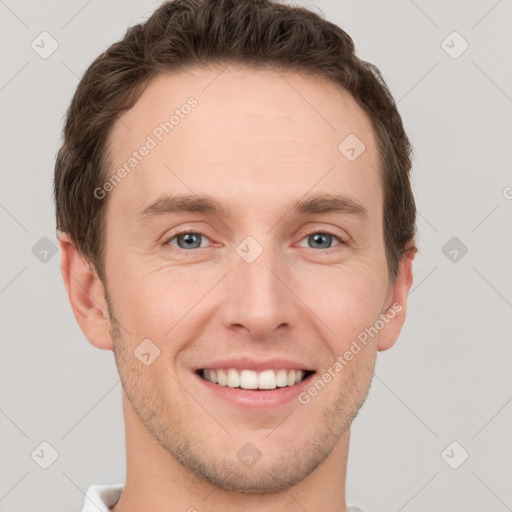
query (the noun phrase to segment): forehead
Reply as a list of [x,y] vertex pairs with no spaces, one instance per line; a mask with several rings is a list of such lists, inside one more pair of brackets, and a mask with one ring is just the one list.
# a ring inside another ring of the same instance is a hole
[[151,81],[134,106],[120,116],[109,135],[110,172],[112,176],[123,167],[122,178],[109,195],[109,207],[121,209],[125,215],[135,216],[148,204],[164,193],[210,194],[225,200],[233,209],[263,206],[269,211],[280,202],[288,203],[294,198],[301,198],[309,192],[336,192],[366,199],[368,211],[381,209],[381,190],[377,144],[369,118],[349,93],[327,80],[290,72],[239,67],[215,68],[202,67],[174,74],[161,75]]

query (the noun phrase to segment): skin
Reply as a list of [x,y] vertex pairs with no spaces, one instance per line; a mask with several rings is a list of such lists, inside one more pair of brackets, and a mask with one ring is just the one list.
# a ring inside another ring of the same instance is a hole
[[[364,402],[371,383],[377,352],[393,346],[405,321],[407,295],[411,286],[414,248],[401,260],[396,281],[389,281],[383,238],[383,200],[376,140],[368,117],[348,93],[319,78],[269,70],[202,68],[154,79],[132,109],[120,116],[109,137],[114,173],[157,126],[192,95],[199,103],[108,195],[105,266],[107,279],[106,288],[66,234],[60,233],[63,277],[76,320],[90,343],[101,349],[113,350],[122,382],[127,456],[126,486],[114,512],[168,511],[345,511],[345,484],[351,422]],[[365,328],[372,326],[394,302],[403,307],[307,405],[295,400],[269,411],[243,410],[217,398],[192,374],[191,368],[225,357],[247,355],[256,359],[284,357],[307,363],[321,375]],[[169,214],[138,225],[138,214],[163,193],[209,194],[232,209],[231,216],[210,216],[200,213]],[[333,193],[348,194],[368,210],[368,219],[339,213],[296,216],[288,206],[309,193]],[[337,147],[352,132],[367,148],[355,161],[349,161]],[[264,252],[250,265],[235,250],[248,235],[256,239]],[[143,339],[151,339],[161,354],[147,367],[133,353]],[[237,452],[249,441],[263,454],[256,464],[248,468],[237,459]],[[180,236],[165,243],[179,227],[206,233],[191,250]],[[330,228],[348,244],[329,237],[319,249],[311,235]]]

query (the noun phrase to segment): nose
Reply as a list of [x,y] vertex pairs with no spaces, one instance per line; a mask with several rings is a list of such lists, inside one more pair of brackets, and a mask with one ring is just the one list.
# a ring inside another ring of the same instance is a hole
[[252,262],[236,255],[233,270],[229,273],[226,285],[230,291],[224,304],[222,310],[224,326],[229,329],[247,329],[254,338],[266,339],[277,329],[287,327],[291,329],[295,325],[300,307],[300,301],[292,289],[298,285],[294,280],[289,267],[280,255],[266,243],[263,252]]

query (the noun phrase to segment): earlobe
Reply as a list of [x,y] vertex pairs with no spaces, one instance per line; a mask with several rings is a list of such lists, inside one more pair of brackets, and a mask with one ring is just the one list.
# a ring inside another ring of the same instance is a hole
[[109,316],[104,294],[103,284],[97,275],[80,254],[76,246],[67,233],[59,232],[58,237],[61,253],[61,272],[72,309],[75,317],[82,331],[91,344],[99,348],[107,350],[114,350],[109,330]]
[[417,249],[412,245],[400,259],[397,276],[390,292],[391,298],[388,311],[383,313],[385,326],[379,334],[378,349],[380,351],[386,350],[392,347],[395,343],[401,331],[405,321],[408,295],[413,282],[412,269],[412,265]]

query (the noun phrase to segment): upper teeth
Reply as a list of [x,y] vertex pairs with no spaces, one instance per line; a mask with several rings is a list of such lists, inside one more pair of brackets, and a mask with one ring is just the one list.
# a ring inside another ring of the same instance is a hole
[[240,387],[244,389],[273,389],[277,387],[281,387],[292,386],[302,381],[305,374],[304,370],[284,369],[274,370],[270,369],[259,372],[246,369],[239,371],[233,368],[227,369],[204,369],[202,374],[205,379],[222,386],[226,386],[235,388]]

